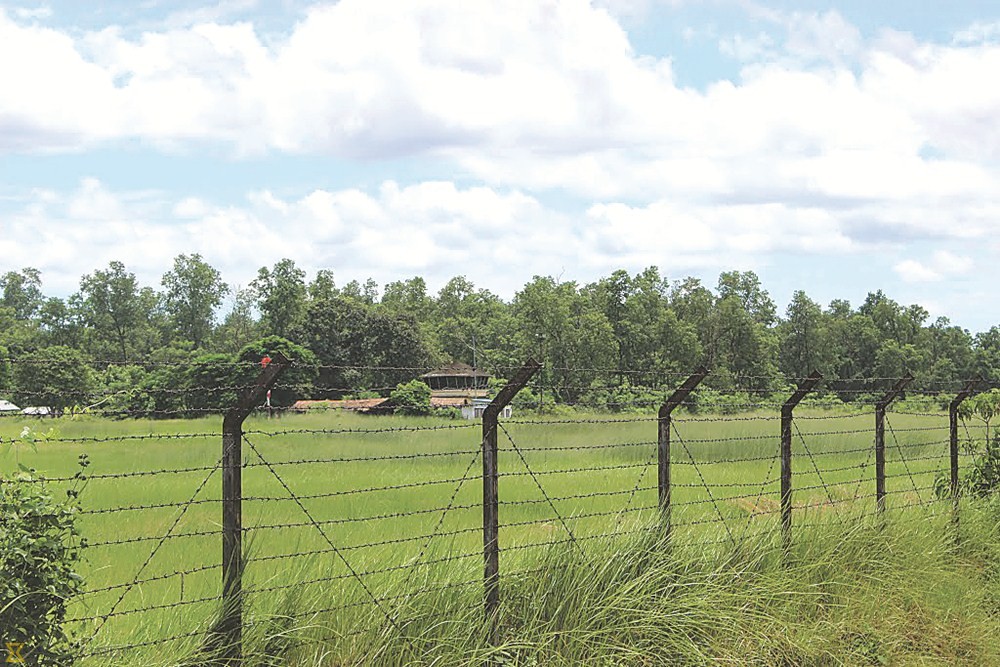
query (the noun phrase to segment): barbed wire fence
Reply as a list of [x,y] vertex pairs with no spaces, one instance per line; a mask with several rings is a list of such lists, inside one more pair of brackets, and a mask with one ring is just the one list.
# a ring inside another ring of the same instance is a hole
[[[309,624],[346,646],[392,631],[418,647],[430,626],[451,620],[483,624],[487,647],[503,643],[505,588],[539,573],[552,549],[564,549],[585,566],[630,539],[652,537],[661,548],[709,550],[771,543],[788,553],[799,530],[856,524],[863,517],[924,520],[941,514],[957,525],[960,507],[960,405],[985,383],[977,379],[910,393],[930,396],[953,391],[946,411],[892,411],[914,378],[868,378],[848,389],[827,382],[825,391],[876,398],[855,404],[807,399],[824,384],[821,374],[785,379],[796,387],[787,398],[743,394],[725,405],[730,414],[708,413],[696,395],[709,370],[668,378],[647,395],[610,403],[622,412],[606,414],[565,410],[503,416],[522,390],[545,391],[542,365],[530,360],[519,368],[496,369],[511,376],[484,408],[480,422],[373,420],[367,425],[324,423],[324,413],[341,409],[330,403],[314,405],[297,421],[270,421],[291,411],[264,408],[269,391],[302,389],[298,382],[280,382],[294,362],[275,353],[254,381],[199,389],[234,399],[218,432],[198,420],[171,433],[101,433],[99,420],[90,434],[45,437],[44,447],[53,449],[39,478],[55,485],[77,481],[65,452],[97,447],[80,516],[84,524],[87,589],[71,605],[68,623],[80,639],[81,659],[109,665],[145,652],[200,655],[231,665],[241,664],[246,636]],[[89,415],[107,418],[219,415],[218,407],[119,408],[99,395]],[[620,375],[618,370],[561,368],[563,377],[585,376],[578,389],[593,389],[595,372]],[[427,368],[364,369],[417,375]],[[14,475],[0,484],[31,483]]]

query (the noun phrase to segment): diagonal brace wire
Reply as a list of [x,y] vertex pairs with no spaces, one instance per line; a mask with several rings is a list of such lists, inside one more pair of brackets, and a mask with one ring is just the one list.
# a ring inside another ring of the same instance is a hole
[[525,468],[540,491],[548,504],[569,536],[573,544],[583,553],[581,548],[577,542],[576,537],[562,516],[556,508],[553,502],[546,492],[544,488],[530,467],[523,454],[517,446],[510,434],[500,422],[496,424],[505,435],[522,462]]
[[177,515],[169,528],[159,539],[148,556],[136,572],[132,582],[125,588],[107,613],[101,616],[100,622],[95,630],[83,643],[82,648],[86,648],[94,640],[129,592],[139,583],[140,577],[157,553],[160,548],[168,539],[192,505],[199,494],[222,464],[223,458],[219,459],[199,485]]
[[792,423],[806,452],[814,470],[820,482],[823,487],[828,499],[831,504],[836,504],[829,489],[811,452],[803,435],[796,422],[793,421]]
[[357,580],[364,591],[396,631],[403,635],[402,629],[396,621],[388,612],[350,563],[329,537],[324,529],[315,519],[273,466],[267,461],[256,447],[244,436],[244,440],[281,485],[304,514],[347,568],[353,578]]
[[691,462],[693,467],[706,491],[714,509],[730,540],[733,544],[737,543],[721,511],[701,470],[686,443],[680,434],[675,424],[670,424],[679,443],[680,443]]

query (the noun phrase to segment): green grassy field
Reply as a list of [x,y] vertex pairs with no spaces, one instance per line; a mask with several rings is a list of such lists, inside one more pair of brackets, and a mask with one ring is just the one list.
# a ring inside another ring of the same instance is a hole
[[[795,548],[783,567],[777,536],[779,422],[776,413],[720,418],[678,416],[673,442],[673,535],[670,550],[657,541],[655,419],[575,414],[567,423],[512,419],[500,434],[500,524],[504,654],[516,664],[572,664],[608,659],[603,664],[665,664],[641,655],[673,656],[683,664],[777,664],[779,655],[801,656],[785,664],[882,664],[898,655],[914,657],[908,664],[933,664],[941,650],[883,644],[874,627],[829,631],[844,612],[848,598],[863,618],[876,623],[881,613],[905,614],[880,585],[903,587],[906,599],[921,607],[920,623],[944,609],[975,630],[960,649],[976,660],[993,660],[980,621],[996,636],[996,601],[955,609],[962,596],[975,594],[976,555],[954,553],[947,528],[949,503],[936,499],[932,483],[947,467],[947,416],[891,414],[887,439],[888,511],[882,524],[870,516],[874,508],[873,415],[799,411],[794,437]],[[280,664],[474,664],[491,654],[482,639],[481,437],[479,423],[324,412],[270,420],[254,417],[245,424],[243,488],[250,654],[280,656]],[[8,443],[26,428],[50,438],[4,447],[6,470],[21,462],[51,477],[72,476],[80,453],[90,459],[81,528],[89,543],[81,569],[90,592],[70,607],[75,629],[90,641],[86,664],[175,664],[187,659],[200,637],[163,638],[200,633],[217,617],[221,575],[220,418],[161,421],[113,421],[85,418],[48,420],[0,419],[0,438]],[[970,505],[963,511],[966,549],[975,549],[996,529],[990,513]],[[873,654],[872,663],[837,661],[837,654]],[[809,621],[799,637],[788,637],[788,623]],[[933,581],[948,581],[957,590],[944,594]]]

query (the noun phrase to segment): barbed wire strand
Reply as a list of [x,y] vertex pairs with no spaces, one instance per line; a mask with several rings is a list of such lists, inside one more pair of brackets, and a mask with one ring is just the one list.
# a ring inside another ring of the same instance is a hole
[[402,631],[396,621],[381,604],[379,600],[372,592],[347,559],[328,536],[326,532],[316,521],[311,514],[274,467],[270,465],[260,452],[244,434],[243,439],[281,485],[329,545],[345,566],[354,576],[364,591],[371,599],[393,627],[402,634]]

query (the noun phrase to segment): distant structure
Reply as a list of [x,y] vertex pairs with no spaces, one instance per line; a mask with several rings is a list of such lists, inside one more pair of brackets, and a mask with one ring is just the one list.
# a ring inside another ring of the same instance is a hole
[[[438,369],[424,374],[418,378],[431,388],[431,406],[437,408],[458,408],[465,419],[479,419],[490,402],[488,387],[492,376],[462,362],[454,362]],[[311,401],[297,401],[291,408],[296,411],[306,411],[312,409],[340,409],[373,414],[384,414],[393,410],[390,399],[386,398],[373,398],[369,399],[354,399]],[[508,418],[512,416],[512,408],[508,405],[502,412],[501,417]]]
[[[455,407],[460,409],[463,417],[467,419],[481,418],[485,409],[490,403],[488,388],[491,375],[462,362],[454,362],[441,368],[421,375],[420,379],[431,388],[431,406]],[[507,406],[500,417],[509,418],[512,414],[512,407]]]
[[486,397],[488,392],[488,386],[491,376],[464,363],[454,362],[439,369],[421,375],[420,379],[426,383],[432,390],[432,396]]

